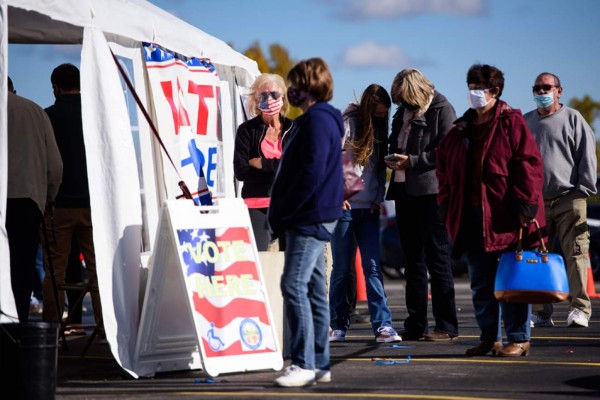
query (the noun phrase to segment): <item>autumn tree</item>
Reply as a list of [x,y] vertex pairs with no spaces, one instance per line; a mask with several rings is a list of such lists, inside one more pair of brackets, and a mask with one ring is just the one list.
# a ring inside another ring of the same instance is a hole
[[[582,99],[574,98],[570,99],[569,106],[579,111],[591,127],[595,121],[600,115],[600,102],[594,101],[589,95],[585,95]],[[597,159],[600,159],[600,149],[597,142],[596,144],[596,151]],[[598,170],[600,173],[600,163],[598,166]]]
[[[269,47],[269,58],[266,57],[259,43],[255,41],[244,53],[244,55],[256,61],[258,68],[261,73],[272,73],[280,75],[285,79],[289,70],[290,70],[295,63],[290,57],[288,50],[284,47],[278,44],[271,44]],[[301,109],[294,107],[290,107],[290,111],[288,113],[288,117],[293,119],[301,114]]]
[[585,95],[582,99],[574,98],[570,99],[569,106],[579,111],[591,127],[599,115],[600,117],[600,102],[594,101],[589,95]]

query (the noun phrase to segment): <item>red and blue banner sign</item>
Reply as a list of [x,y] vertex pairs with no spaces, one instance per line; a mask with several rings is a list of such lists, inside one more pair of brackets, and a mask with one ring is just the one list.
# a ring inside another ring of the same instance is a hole
[[157,125],[160,136],[179,169],[179,174],[169,170],[167,157],[163,153],[167,193],[169,198],[175,198],[180,194],[178,184],[179,176],[186,182],[197,204],[212,204],[211,198],[218,196],[223,189],[218,187],[219,175],[223,173],[223,168],[220,164],[222,157],[222,135],[220,109],[220,92],[219,79],[214,67],[209,59],[189,57],[174,52],[152,43],[143,43],[143,52],[149,79]]

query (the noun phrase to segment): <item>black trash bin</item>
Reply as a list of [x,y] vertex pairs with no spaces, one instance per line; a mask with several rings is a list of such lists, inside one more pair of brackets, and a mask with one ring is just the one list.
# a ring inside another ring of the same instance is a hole
[[57,372],[58,323],[29,322],[27,323],[0,323],[0,384],[4,393],[10,393],[7,399],[38,399],[55,399]]

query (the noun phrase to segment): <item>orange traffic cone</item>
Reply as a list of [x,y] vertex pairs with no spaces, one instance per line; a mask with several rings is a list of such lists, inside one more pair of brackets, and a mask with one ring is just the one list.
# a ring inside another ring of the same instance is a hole
[[357,248],[355,262],[356,277],[357,287],[357,301],[367,301],[366,284],[365,279],[362,267],[360,252]]
[[[591,263],[589,261],[588,263],[587,276],[586,291],[590,299],[591,298],[600,298],[600,294],[596,292],[594,280],[593,275],[593,271],[591,267]],[[590,259],[589,252],[588,254],[588,260]]]

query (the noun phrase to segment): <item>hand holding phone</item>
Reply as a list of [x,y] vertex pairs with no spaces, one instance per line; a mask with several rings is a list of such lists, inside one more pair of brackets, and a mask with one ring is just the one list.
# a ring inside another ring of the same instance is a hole
[[384,160],[387,161],[391,161],[395,162],[400,161],[400,158],[394,155],[391,154],[389,155],[384,156]]

